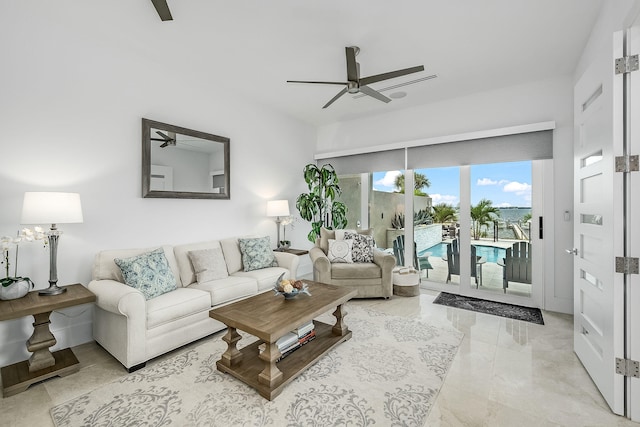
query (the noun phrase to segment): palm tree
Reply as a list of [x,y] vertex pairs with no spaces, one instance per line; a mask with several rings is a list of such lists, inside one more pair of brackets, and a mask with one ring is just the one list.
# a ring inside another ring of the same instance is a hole
[[[430,182],[428,178],[423,174],[415,172],[414,177],[414,194],[421,196],[426,196],[426,193],[422,192],[422,188],[426,188],[430,187]],[[396,176],[394,183],[395,187],[399,189],[399,193],[405,193],[405,178],[404,174],[400,174]]]
[[434,222],[438,223],[453,222],[456,220],[457,212],[453,206],[445,203],[441,203],[433,206],[433,216]]
[[478,240],[480,236],[482,226],[486,226],[496,218],[500,216],[500,210],[496,207],[492,206],[493,201],[486,199],[481,199],[476,206],[471,206],[471,216],[473,223],[473,232],[474,240]]

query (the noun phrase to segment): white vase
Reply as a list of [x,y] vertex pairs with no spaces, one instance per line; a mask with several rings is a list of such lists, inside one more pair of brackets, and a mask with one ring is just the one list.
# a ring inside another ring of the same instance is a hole
[[11,300],[24,297],[29,291],[30,287],[30,283],[24,280],[22,280],[12,284],[7,287],[0,285],[0,300]]

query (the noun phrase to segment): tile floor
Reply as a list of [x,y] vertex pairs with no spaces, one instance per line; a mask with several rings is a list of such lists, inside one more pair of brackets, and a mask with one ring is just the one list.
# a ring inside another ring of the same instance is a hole
[[[357,304],[365,305],[389,314],[418,318],[428,322],[430,318],[445,320],[465,334],[463,341],[428,419],[428,426],[634,426],[640,425],[612,414],[572,350],[572,316],[545,312],[543,326],[432,304],[437,293],[424,290],[420,296],[408,298],[394,297],[389,300],[355,300]],[[73,348],[82,366],[79,372],[63,378],[55,378],[33,386],[26,392],[7,398],[0,398],[0,426],[51,427],[50,408],[126,375],[124,368],[101,348],[94,343],[87,343]],[[220,333],[205,339],[221,339]],[[147,364],[158,363],[159,358]]]

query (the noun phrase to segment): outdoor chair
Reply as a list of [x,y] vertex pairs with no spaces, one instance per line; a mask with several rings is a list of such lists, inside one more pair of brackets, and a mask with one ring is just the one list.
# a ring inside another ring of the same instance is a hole
[[511,248],[507,248],[503,268],[503,289],[505,294],[508,287],[509,281],[528,284],[532,284],[531,243],[523,241],[514,243]]
[[[405,266],[404,258],[405,252],[405,235],[400,235],[394,240],[393,245],[393,249],[396,260],[398,266]],[[426,270],[426,276],[428,279],[428,271],[433,268],[428,259],[428,255],[426,256],[417,256],[417,246],[414,241],[414,262],[413,264],[415,269],[421,272]]]
[[[448,268],[447,283],[451,280],[451,275],[460,275],[460,263],[459,240],[455,238],[452,242],[447,244],[447,255],[446,259]],[[471,277],[475,278],[476,287],[482,284],[482,264],[480,259],[481,257],[476,256],[476,246],[471,245],[471,255],[470,259],[471,271]]]

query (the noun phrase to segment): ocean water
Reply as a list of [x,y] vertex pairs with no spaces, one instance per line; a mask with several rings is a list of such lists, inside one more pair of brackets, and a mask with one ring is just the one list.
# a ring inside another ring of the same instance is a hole
[[500,219],[504,221],[509,221],[513,222],[522,221],[527,214],[531,214],[531,208],[527,207],[525,208],[519,207],[517,208],[499,208],[500,214]]

